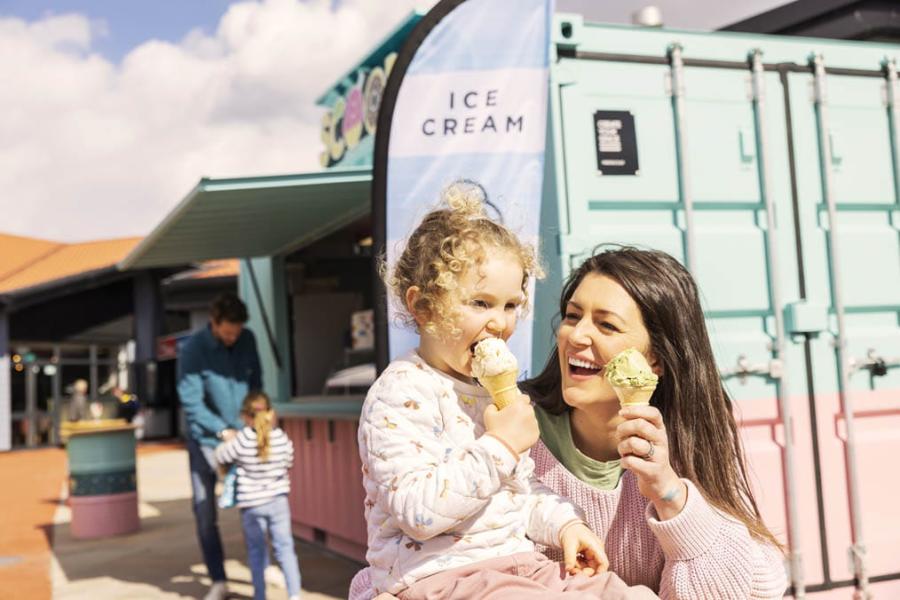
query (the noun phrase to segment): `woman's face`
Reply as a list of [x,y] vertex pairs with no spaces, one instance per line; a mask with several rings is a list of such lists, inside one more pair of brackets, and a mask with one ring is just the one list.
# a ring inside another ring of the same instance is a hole
[[619,402],[614,391],[603,375],[603,369],[607,362],[621,351],[632,347],[644,354],[656,372],[655,358],[649,353],[650,341],[639,307],[621,285],[606,275],[588,274],[580,283],[567,304],[557,336],[558,354],[562,376],[562,393],[564,401],[573,408],[582,408],[599,403]]

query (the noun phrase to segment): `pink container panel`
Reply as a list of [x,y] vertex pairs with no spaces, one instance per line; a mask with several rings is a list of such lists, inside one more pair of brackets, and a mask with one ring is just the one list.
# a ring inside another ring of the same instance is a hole
[[[824,535],[828,556],[829,579],[833,582],[853,580],[848,551],[852,542],[848,479],[845,449],[847,434],[838,394],[819,394],[815,399],[825,530],[820,532],[816,493],[812,429],[808,396],[791,397],[794,426],[795,457],[800,546],[806,586],[817,586],[825,581],[821,541]],[[896,498],[900,496],[900,477],[886,476],[886,457],[900,456],[900,412],[896,390],[854,392],[858,476],[864,540],[867,550],[867,565],[870,578],[900,571],[900,561],[896,550],[900,534],[900,511],[896,510]],[[788,541],[787,507],[783,462],[784,433],[775,397],[738,401],[736,413],[748,459],[754,493],[765,521],[784,543]],[[808,592],[807,597],[815,600],[850,599],[854,597],[854,585],[848,584],[832,590]],[[900,580],[871,583],[876,598],[900,598]]]
[[329,499],[328,478],[323,476],[328,471],[323,472],[327,459],[327,422],[301,419],[287,419],[290,426],[288,433],[295,445],[295,458],[292,476],[291,506],[293,519],[310,527],[322,528],[326,525]]
[[748,408],[757,409],[754,414],[748,414],[748,410],[739,410],[740,415],[738,420],[748,464],[751,483],[756,500],[768,526],[779,538],[783,543],[787,543],[787,513],[785,503],[785,489],[783,477],[784,466],[780,432],[782,426],[776,409],[764,411],[757,410],[764,407],[768,409],[774,407],[775,399],[755,400]]
[[[856,461],[858,473],[863,534],[866,550],[869,577],[899,572],[898,543],[900,539],[900,513],[897,509],[897,499],[900,495],[900,479],[897,475],[897,459],[900,455],[900,406],[896,390],[854,392],[856,439]],[[825,511],[832,578],[852,578],[848,557],[848,549],[852,543],[849,499],[847,491],[847,464],[845,458],[846,424],[841,412],[837,394],[823,395],[816,396],[820,439]]]
[[311,542],[315,542],[315,534],[313,528],[309,527],[298,522],[294,519],[292,522],[292,531],[295,537]]
[[293,444],[294,450],[294,462],[290,471],[291,485],[289,498],[292,520],[295,524],[295,534],[297,528],[296,524],[302,520],[304,508],[300,501],[300,489],[304,488],[302,479],[304,470],[302,466],[303,457],[306,456],[306,442],[302,437],[303,424],[300,420],[293,418],[282,418],[281,426]]
[[357,559],[365,554],[366,532],[363,508],[364,496],[361,480],[361,468],[356,439],[357,423],[353,421],[310,420],[299,418],[285,418],[284,429],[294,443],[295,453],[290,500],[295,533],[304,539],[315,540],[317,530],[324,532],[326,546],[344,555]]
[[334,440],[329,443],[329,452],[333,490],[333,502],[329,503],[327,516],[328,530],[347,540],[365,545],[367,539],[364,515],[364,490],[361,477],[361,463],[358,452],[357,441],[358,424],[354,421],[335,421],[334,426]]
[[[748,461],[751,483],[761,513],[766,523],[783,544],[788,545],[788,523],[787,490],[784,465],[784,427],[779,414],[777,399],[775,397],[738,401],[736,413]],[[799,547],[802,553],[805,580],[808,585],[824,582],[816,497],[813,450],[807,395],[798,395],[790,398],[792,414],[794,421],[795,471],[799,527]]]
[[[891,600],[900,599],[900,581],[890,581],[870,583],[870,591],[872,595],[872,600]],[[807,592],[805,597],[809,600],[860,600],[854,593],[854,588],[851,586],[829,590],[813,592]],[[787,598],[795,598],[791,594],[784,597]]]
[[137,491],[127,493],[92,496],[73,496],[68,499],[72,512],[71,533],[74,538],[83,539],[91,539],[132,533],[138,530],[140,526],[138,511]]

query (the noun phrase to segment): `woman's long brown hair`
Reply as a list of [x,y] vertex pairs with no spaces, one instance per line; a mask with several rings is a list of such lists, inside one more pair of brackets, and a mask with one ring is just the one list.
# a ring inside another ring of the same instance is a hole
[[[713,506],[743,522],[754,538],[783,547],[763,522],[750,486],[745,458],[730,398],[720,379],[709,338],[696,284],[690,274],[677,260],[664,252],[617,246],[594,254],[572,273],[564,286],[560,301],[560,314],[564,314],[568,303],[582,280],[589,274],[605,275],[618,282],[638,305],[650,338],[650,346],[664,373],[650,403],[660,410],[667,429],[671,464],[678,475],[691,480]],[[554,348],[543,371],[521,386],[543,408],[554,415],[569,410],[562,397],[560,364]]]
[[[270,446],[270,433],[272,428],[271,417],[271,401],[267,394],[261,391],[251,391],[244,399],[242,405],[241,413],[246,416],[252,419],[253,425],[252,425],[257,437],[257,453],[259,458],[263,461],[267,461],[269,456]],[[265,403],[265,410],[256,410],[253,404],[262,399]]]

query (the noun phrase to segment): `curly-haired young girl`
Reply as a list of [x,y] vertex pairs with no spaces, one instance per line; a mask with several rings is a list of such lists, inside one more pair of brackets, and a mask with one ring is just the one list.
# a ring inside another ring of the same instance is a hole
[[[481,598],[656,598],[646,587],[630,588],[606,569],[607,562],[602,544],[584,523],[582,510],[550,491],[533,476],[534,464],[526,451],[538,440],[538,426],[527,396],[498,412],[486,391],[476,385],[471,376],[472,348],[485,337],[509,338],[527,301],[528,281],[539,270],[533,249],[504,227],[484,216],[484,191],[475,183],[462,181],[451,185],[443,195],[448,208],[430,212],[410,237],[402,254],[386,279],[394,297],[420,335],[418,350],[392,362],[371,388],[361,411],[359,442],[366,498],[369,573],[374,591],[396,594],[403,600],[431,598],[458,599]],[[565,563],[556,563],[535,551],[535,543],[563,549]]]

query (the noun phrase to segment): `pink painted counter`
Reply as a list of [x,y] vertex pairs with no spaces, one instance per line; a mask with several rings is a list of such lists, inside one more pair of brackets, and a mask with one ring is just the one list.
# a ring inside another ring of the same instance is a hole
[[364,516],[364,492],[361,479],[361,464],[357,447],[358,417],[363,400],[362,396],[318,397],[301,402],[281,404],[276,407],[283,428],[294,444],[295,460],[291,475],[290,501],[294,535],[302,539],[318,543],[337,553],[364,563],[366,548],[366,526]]

